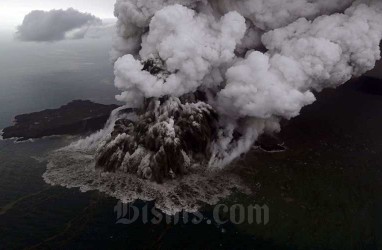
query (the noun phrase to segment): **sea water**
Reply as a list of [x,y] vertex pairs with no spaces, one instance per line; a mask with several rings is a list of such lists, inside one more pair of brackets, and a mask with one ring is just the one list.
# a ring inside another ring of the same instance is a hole
[[[54,150],[69,144],[79,138],[75,137],[50,137],[17,143],[12,140],[0,140],[0,249],[7,249],[31,247],[70,248],[84,249],[107,248],[147,248],[162,244],[164,234],[168,233],[165,240],[169,245],[181,246],[182,241],[172,241],[171,237],[184,238],[184,242],[190,241],[185,235],[193,234],[206,242],[210,241],[209,245],[218,247],[222,244],[234,244],[232,238],[245,238],[247,242],[253,242],[251,237],[237,236],[235,230],[229,237],[221,233],[221,228],[203,223],[202,225],[176,226],[169,228],[167,224],[149,225],[139,221],[131,225],[118,225],[115,208],[119,201],[97,192],[82,193],[77,189],[67,189],[63,187],[54,187],[45,183],[42,176],[46,169],[46,163],[43,159],[45,155]],[[111,47],[111,38],[75,40],[52,43],[32,43],[14,41],[12,33],[0,33],[0,130],[12,124],[13,119],[16,115],[38,111],[50,108],[57,108],[75,99],[91,100],[95,102],[107,104],[116,103],[115,96],[118,92],[113,84],[113,66],[109,59],[109,51]],[[148,203],[136,202],[137,206],[142,207]],[[195,245],[193,241],[188,244]],[[192,231],[197,227],[197,232]],[[204,245],[202,240],[200,247]]]

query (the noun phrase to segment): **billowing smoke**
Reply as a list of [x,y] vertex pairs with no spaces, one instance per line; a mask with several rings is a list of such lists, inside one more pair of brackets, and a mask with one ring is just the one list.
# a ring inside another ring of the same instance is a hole
[[99,26],[102,24],[102,20],[88,13],[83,13],[71,8],[64,10],[58,10],[44,11],[36,10],[31,12],[25,16],[23,23],[19,26],[16,34],[16,38],[23,41],[47,42],[56,41],[67,39],[79,39],[84,38],[90,27]]
[[[96,156],[93,163],[102,172],[133,175],[146,180],[147,189],[141,192],[151,194],[149,182],[155,181],[160,183],[196,174],[205,175],[213,170],[222,169],[242,154],[247,152],[261,134],[279,132],[281,119],[290,119],[298,115],[303,107],[315,101],[314,93],[326,88],[333,88],[374,68],[376,62],[380,57],[380,42],[382,38],[382,2],[375,0],[204,0],[117,0],[114,13],[118,19],[117,29],[112,56],[115,61],[115,85],[123,92],[116,98],[126,103],[125,107],[114,114],[108,128],[103,132],[71,146],[65,152],[84,150]],[[54,175],[63,172],[52,166],[48,180],[68,186],[68,180],[62,181]],[[179,207],[189,204],[176,195]],[[159,195],[152,195],[151,199],[157,199]],[[115,192],[108,192],[120,198]],[[195,196],[203,196],[196,191]],[[100,189],[105,190],[104,184]]]
[[[249,148],[260,134],[279,130],[278,121],[282,119],[289,119],[298,115],[302,107],[316,101],[312,91],[319,91],[327,87],[335,87],[372,69],[380,56],[379,44],[382,30],[382,2],[366,0],[361,1],[295,0],[282,3],[272,0],[256,0],[164,1],[148,1],[118,0],[116,6],[115,13],[118,18],[118,27],[119,37],[115,42],[113,55],[118,58],[115,64],[116,79],[114,84],[124,92],[117,99],[126,102],[129,107],[142,107],[144,100],[148,98],[160,98],[166,96],[180,97],[184,95],[200,91],[206,94],[206,102],[219,114],[219,126],[218,137],[211,146],[212,154],[210,165],[220,166],[226,164]],[[160,67],[166,73],[157,75],[143,70],[145,62],[153,59],[161,61]],[[234,133],[241,135],[234,140]]]

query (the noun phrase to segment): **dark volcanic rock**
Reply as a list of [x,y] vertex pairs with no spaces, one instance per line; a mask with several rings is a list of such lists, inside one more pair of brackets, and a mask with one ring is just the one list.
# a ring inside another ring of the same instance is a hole
[[280,138],[279,139],[276,135],[272,135],[264,134],[260,136],[255,143],[255,146],[259,147],[262,150],[266,152],[281,152],[285,150],[286,150],[286,148]]
[[19,141],[35,138],[40,138],[45,136],[60,135],[75,135],[95,131],[103,128],[110,115],[111,111],[119,107],[116,105],[107,105],[99,104],[86,100],[75,100],[57,109],[49,109],[34,113],[20,115],[15,117],[15,123],[13,126],[5,128],[2,135],[4,139],[14,138],[18,138]]
[[159,182],[163,182],[164,180],[187,174],[191,165],[196,164],[202,165],[204,160],[209,159],[210,147],[211,142],[215,139],[217,131],[217,115],[210,105],[200,101],[196,93],[188,96],[184,96],[180,98],[171,97],[159,98],[151,98],[146,100],[144,109],[136,112],[138,116],[137,120],[134,122],[127,119],[120,119],[116,121],[114,129],[111,135],[111,139],[98,151],[96,159],[97,164],[97,168],[110,172],[120,170],[131,173],[135,173],[142,178]]
[[[138,118],[134,121],[123,118],[116,121],[110,140],[98,150],[96,157],[96,168],[107,172],[122,171],[136,174],[140,177],[160,183],[167,179],[174,178],[186,174],[195,166],[203,165],[209,158],[211,144],[217,136],[218,115],[212,107],[206,103],[206,96],[200,91],[178,97],[165,96],[158,98],[146,98],[142,108],[134,111]],[[164,68],[163,63],[160,59],[152,59],[145,61],[143,70],[155,76],[165,78],[168,73]]]

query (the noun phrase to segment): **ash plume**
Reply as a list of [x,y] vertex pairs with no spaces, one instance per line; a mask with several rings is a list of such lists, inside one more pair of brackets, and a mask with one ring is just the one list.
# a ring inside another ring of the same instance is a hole
[[[289,119],[298,115],[301,108],[316,101],[312,91],[319,91],[327,87],[335,87],[372,69],[380,56],[380,51],[382,7],[380,1],[312,1],[296,0],[287,2],[258,0],[220,1],[158,1],[154,4],[149,1],[129,1],[119,0],[116,5],[115,13],[118,18],[118,26],[119,38],[115,40],[114,53],[118,58],[115,64],[116,86],[124,92],[117,98],[131,107],[141,107],[146,98],[159,98],[165,96],[179,97],[200,90],[208,96],[206,102],[218,113],[220,121],[218,135],[212,146],[213,150],[209,165],[221,166],[226,164],[249,148],[260,134],[279,130],[279,119]],[[162,62],[160,68],[167,74],[155,75],[142,69],[145,63],[153,58]],[[234,133],[241,135],[234,140]],[[264,48],[265,53],[255,48]],[[253,43],[247,41],[254,37]]]
[[[202,176],[218,172],[242,154],[247,152],[261,134],[278,132],[281,128],[280,121],[298,116],[303,107],[315,101],[314,93],[326,88],[334,88],[374,68],[376,61],[380,59],[380,44],[382,37],[382,2],[375,0],[292,0],[283,2],[271,0],[117,0],[114,13],[117,18],[117,33],[111,55],[115,63],[115,85],[122,93],[116,97],[127,105],[113,115],[107,128],[97,134],[70,146],[62,152],[81,151],[94,156],[93,169],[115,176],[125,173],[146,181],[164,183],[196,175]],[[51,182],[71,186],[68,181],[53,176],[63,171],[54,166],[46,176]],[[179,208],[188,206],[188,201],[177,195]],[[102,190],[122,199],[123,195],[107,191],[103,185]],[[142,191],[137,197],[147,197],[148,188]],[[82,184],[89,188],[87,184],[77,181],[75,186]]]
[[102,20],[91,14],[80,12],[72,8],[65,10],[55,10],[47,11],[35,10],[26,15],[21,25],[17,27],[16,38],[22,41],[49,42],[63,40],[68,38],[71,39],[79,39],[84,38],[90,27],[99,26],[102,24]]

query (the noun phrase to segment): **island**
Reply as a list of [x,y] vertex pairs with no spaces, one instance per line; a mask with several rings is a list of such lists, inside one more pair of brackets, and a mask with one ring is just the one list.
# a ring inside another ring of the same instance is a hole
[[3,129],[2,134],[3,139],[17,138],[17,141],[21,141],[55,135],[78,135],[96,131],[103,128],[113,110],[119,107],[118,105],[108,105],[100,104],[87,100],[75,100],[57,109],[49,109],[38,112],[28,114],[24,114],[16,116],[14,121],[14,125]]

